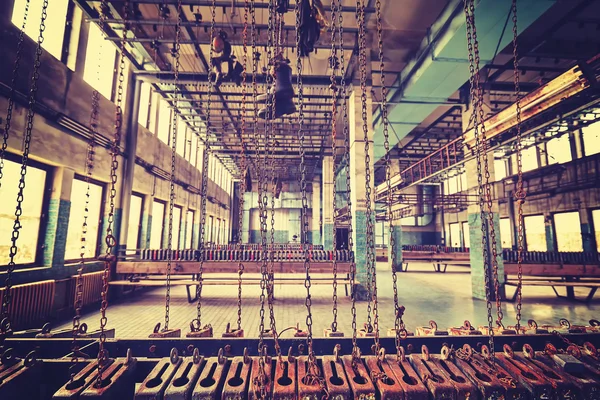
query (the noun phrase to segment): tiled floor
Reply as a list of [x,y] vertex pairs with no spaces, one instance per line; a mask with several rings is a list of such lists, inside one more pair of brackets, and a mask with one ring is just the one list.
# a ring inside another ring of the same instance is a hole
[[[411,264],[410,272],[398,274],[400,302],[406,307],[405,322],[411,330],[420,325],[426,325],[431,318],[436,321],[439,327],[460,326],[466,318],[475,325],[486,324],[486,302],[471,299],[469,269],[464,267],[449,267],[446,274],[434,273],[430,264]],[[107,312],[108,326],[116,328],[116,336],[122,338],[146,338],[156,323],[164,321],[165,289],[161,288],[147,291],[110,305]],[[551,288],[539,288],[525,287],[524,292],[523,321],[532,318],[540,323],[554,323],[564,317],[575,323],[585,323],[591,318],[600,318],[600,299],[587,305],[556,298]],[[205,286],[203,292],[202,311],[202,322],[213,324],[215,336],[220,336],[229,321],[234,325],[237,317],[237,286]],[[306,289],[302,286],[275,286],[275,314],[278,330],[300,323],[300,327],[304,329],[306,312],[305,303]],[[385,264],[379,264],[378,271],[379,305],[380,325],[383,333],[394,324],[394,310],[391,273]],[[322,335],[323,329],[330,326],[332,318],[332,287],[320,285],[312,288],[312,306],[315,335]],[[190,320],[196,316],[196,304],[188,304],[184,286],[171,289],[170,327],[181,327],[183,334],[187,333]],[[260,290],[257,286],[244,286],[242,324],[247,337],[257,337],[259,328]],[[349,335],[351,330],[350,298],[344,296],[343,287],[339,287],[339,329]],[[503,303],[505,325],[514,325],[515,309],[514,303]],[[82,321],[88,323],[90,330],[99,327],[99,312],[93,312],[83,316]],[[357,303],[359,325],[366,320],[366,302]],[[269,326],[267,310],[265,326]],[[293,332],[289,331],[282,336],[291,336]],[[66,320],[62,327],[71,326]],[[512,286],[506,289],[512,291]]]

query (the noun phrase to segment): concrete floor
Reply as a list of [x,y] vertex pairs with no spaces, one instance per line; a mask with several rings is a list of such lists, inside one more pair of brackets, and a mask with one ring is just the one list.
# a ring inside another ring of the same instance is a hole
[[[448,267],[446,274],[434,273],[431,264],[415,264],[410,264],[410,272],[397,274],[400,302],[406,307],[405,320],[407,327],[413,331],[418,326],[427,325],[429,320],[434,319],[440,328],[460,326],[466,318],[475,326],[487,324],[486,302],[470,298],[470,269],[463,267]],[[120,338],[146,338],[156,323],[164,321],[164,288],[142,292],[117,303],[111,304],[107,312],[108,326],[116,328],[116,336]],[[539,323],[557,323],[559,318],[567,318],[573,323],[582,324],[593,318],[600,318],[600,300],[596,300],[588,305],[557,298],[551,288],[524,287],[523,321],[532,318]],[[229,321],[234,325],[237,317],[237,286],[206,286],[203,290],[203,324],[211,323],[216,337],[220,336]],[[305,329],[305,288],[301,286],[275,286],[275,314],[278,331],[294,325],[299,321],[301,329]],[[391,273],[385,263],[379,263],[378,268],[378,286],[380,325],[383,334],[394,325],[394,309]],[[322,336],[323,329],[330,326],[332,318],[331,286],[320,285],[312,288],[312,307],[315,336]],[[190,320],[196,316],[196,305],[188,303],[184,287],[172,287],[170,327],[180,327],[184,335],[188,331]],[[246,337],[258,337],[260,304],[258,300],[260,293],[258,286],[244,286],[242,323]],[[338,289],[339,299],[338,327],[349,336],[351,332],[350,298],[344,296],[343,285]],[[503,303],[505,327],[515,323],[515,304]],[[86,322],[91,330],[99,327],[99,312],[83,314],[82,322]],[[366,303],[357,303],[357,321],[359,328],[366,319]],[[65,321],[59,328],[70,327],[71,321]],[[282,337],[292,336],[293,332],[288,330]],[[265,325],[268,329],[269,322],[267,309]],[[582,295],[587,294],[584,290],[576,293]],[[508,287],[510,295],[515,288]]]

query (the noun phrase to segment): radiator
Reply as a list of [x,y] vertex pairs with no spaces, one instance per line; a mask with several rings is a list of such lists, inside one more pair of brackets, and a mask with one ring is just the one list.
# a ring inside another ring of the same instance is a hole
[[[84,273],[82,276],[82,307],[99,302],[101,301],[102,281],[103,271],[97,271],[99,272]],[[72,276],[71,285],[71,299],[73,299],[70,306],[73,306],[76,299],[75,297],[76,293],[76,282],[77,276]]]
[[[12,299],[9,310],[13,330],[25,329],[32,327],[41,327],[44,323],[48,321],[53,312],[56,285],[54,280],[48,280],[32,283],[22,284],[13,286],[11,290]],[[4,287],[0,291],[0,299],[4,294]]]

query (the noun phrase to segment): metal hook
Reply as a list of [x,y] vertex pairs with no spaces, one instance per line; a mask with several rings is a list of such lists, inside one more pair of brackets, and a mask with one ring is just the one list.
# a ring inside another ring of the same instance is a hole
[[198,364],[201,362],[201,357],[198,348],[194,348],[192,355],[193,363],[197,365]]
[[179,360],[179,354],[177,349],[176,348],[172,348],[170,352],[170,361],[172,364],[176,364]]
[[426,345],[422,345],[421,352],[422,350],[422,356],[425,361],[429,361],[430,357],[429,351]]
[[223,350],[221,347],[218,352],[217,358],[220,365],[224,365],[226,361],[226,359],[223,354]]
[[508,344],[504,344],[503,347],[503,351],[506,357],[511,358],[513,358],[514,354],[512,347]]
[[535,358],[535,353],[533,349],[530,344],[525,344],[523,347],[523,352],[524,356],[528,358],[533,359]]
[[249,364],[251,360],[249,354],[248,349],[246,348],[244,348],[243,353],[243,363],[245,364]]
[[340,362],[340,356],[341,346],[340,344],[336,344],[334,347],[333,354],[336,362]]

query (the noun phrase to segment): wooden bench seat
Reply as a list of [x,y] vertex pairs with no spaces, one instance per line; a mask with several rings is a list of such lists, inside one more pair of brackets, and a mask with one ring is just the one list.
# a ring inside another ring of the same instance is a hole
[[[600,288],[600,280],[580,280],[572,281],[553,279],[546,279],[541,278],[537,279],[522,279],[522,286],[547,287],[551,287],[556,295],[557,297],[564,298],[575,301],[582,301],[586,303],[591,302],[598,288]],[[584,300],[578,300],[575,295],[574,290],[576,288],[589,288],[590,290],[588,294]],[[518,287],[518,280],[507,280],[504,285]],[[566,288],[567,292],[566,296],[560,295],[557,290],[556,287],[562,287]],[[515,302],[517,295],[517,291],[515,288],[515,292],[509,301]]]

